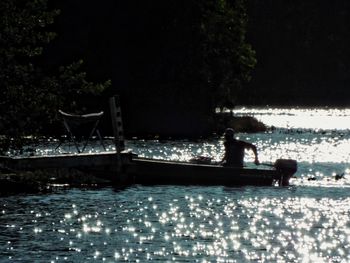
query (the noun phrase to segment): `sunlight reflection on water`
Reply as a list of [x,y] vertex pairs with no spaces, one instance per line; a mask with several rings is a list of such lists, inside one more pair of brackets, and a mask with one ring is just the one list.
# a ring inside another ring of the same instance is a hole
[[[350,262],[350,193],[350,132],[347,126],[350,110],[322,109],[315,110],[301,109],[240,109],[237,114],[255,116],[278,129],[270,132],[254,134],[236,134],[241,139],[257,144],[261,163],[272,163],[279,158],[289,158],[298,160],[298,171],[289,188],[271,187],[199,187],[161,186],[156,187],[134,186],[121,191],[105,188],[97,190],[60,190],[50,195],[3,197],[0,201],[0,255],[1,262],[150,262]],[[133,140],[127,141],[127,147],[140,156],[162,159],[186,161],[197,155],[211,156],[216,162],[222,158],[223,150],[222,138],[201,141],[183,141]],[[38,149],[37,155],[55,154],[53,144]],[[254,168],[252,152],[247,152],[246,165]],[[92,152],[101,151],[100,145],[91,144],[88,150]],[[63,145],[62,152],[74,151],[73,147]],[[111,141],[107,147],[109,151],[115,150]],[[336,175],[341,175],[342,179],[336,180]]]
[[[92,190],[86,191],[70,190],[65,193],[39,197],[20,197],[16,201],[10,198],[3,200],[1,204],[2,214],[0,219],[3,223],[1,227],[0,243],[5,249],[0,255],[0,259],[27,260],[45,260],[45,262],[83,261],[122,262],[126,261],[139,262],[149,261],[200,262],[287,262],[346,262],[350,260],[348,253],[350,246],[350,197],[346,197],[339,190],[335,190],[340,196],[335,196],[331,189],[313,198],[307,188],[277,188],[255,187],[235,188],[213,187],[202,188],[194,187],[132,187],[120,192],[115,192],[111,189]],[[25,223],[17,222],[18,215]]]
[[[332,184],[346,186],[350,184],[350,132],[347,128],[347,123],[346,119],[350,119],[350,109],[252,109],[242,108],[235,111],[235,114],[269,118],[268,125],[276,125],[277,129],[266,133],[248,134],[237,134],[237,138],[254,143],[258,148],[259,158],[262,163],[272,163],[277,159],[288,158],[297,160],[299,168],[296,176],[305,180],[295,180],[296,184],[318,185],[322,184],[326,185]],[[193,141],[170,141],[148,140],[131,140],[126,143],[127,147],[140,156],[158,159],[181,161],[187,161],[193,157],[199,155],[212,157],[214,162],[222,160],[224,150],[222,137],[209,140]],[[37,149],[36,155],[56,154],[55,147],[51,144]],[[87,151],[92,153],[101,151],[102,149],[98,142],[88,145]],[[65,144],[58,149],[61,153],[75,151],[73,144]],[[247,151],[245,161],[247,166],[254,167],[252,152]],[[303,127],[304,123],[312,124],[313,129],[291,128],[290,123],[292,119],[296,127]],[[112,140],[107,143],[107,151],[115,151]],[[343,175],[343,180],[336,182],[329,179],[334,179],[335,175]],[[317,179],[316,183],[310,180]],[[280,124],[283,119],[284,123]],[[317,122],[317,126],[313,125]]]
[[350,109],[324,108],[292,108],[288,109],[284,108],[248,108],[243,107],[233,110],[234,114],[238,116],[245,116],[247,115],[255,117],[267,125],[282,128],[299,128],[303,129],[326,130],[331,130],[335,129],[340,130],[349,130],[350,128],[349,120],[350,116]]

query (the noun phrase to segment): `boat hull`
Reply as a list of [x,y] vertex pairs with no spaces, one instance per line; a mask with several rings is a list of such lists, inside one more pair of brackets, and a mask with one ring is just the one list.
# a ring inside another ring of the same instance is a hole
[[127,169],[128,178],[135,184],[152,185],[162,185],[166,184],[175,185],[214,185],[237,186],[247,185],[266,186],[270,186],[277,182],[281,179],[281,174],[277,171],[273,169],[260,169],[238,168],[223,167],[218,165],[214,165],[196,164],[142,159],[135,159]]

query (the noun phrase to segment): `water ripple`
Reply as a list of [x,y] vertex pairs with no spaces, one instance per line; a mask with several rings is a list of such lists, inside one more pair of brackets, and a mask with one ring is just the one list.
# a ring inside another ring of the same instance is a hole
[[[350,197],[345,193],[337,189],[341,196],[332,193],[332,189],[325,188],[319,197],[310,196],[310,189],[306,187],[277,188],[259,187],[228,188],[222,187],[208,187],[204,189],[199,187],[133,187],[120,192],[115,192],[111,189],[92,191],[69,190],[64,193],[47,196],[44,203],[42,197],[28,196],[15,199],[9,197],[2,200],[0,245],[5,248],[0,255],[1,260],[26,261],[39,261],[46,258],[48,262],[75,261],[101,261],[110,262],[131,261],[135,262],[154,261],[199,262],[247,262],[251,261],[266,262],[328,262],[349,261],[350,257],[347,253],[350,248]],[[13,213],[20,209],[22,213]]]

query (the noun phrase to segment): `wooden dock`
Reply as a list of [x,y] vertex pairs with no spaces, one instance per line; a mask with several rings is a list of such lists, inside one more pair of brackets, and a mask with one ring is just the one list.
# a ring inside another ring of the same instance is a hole
[[59,168],[94,168],[104,166],[111,166],[111,164],[116,163],[117,157],[114,152],[104,152],[97,154],[86,153],[74,154],[65,154],[57,155],[41,156],[19,157],[8,157],[0,156],[0,163],[4,166],[11,169],[18,170],[31,170],[36,169]]
[[[78,171],[79,173],[96,175],[101,178],[109,180],[115,183],[122,183],[124,179],[123,175],[122,166],[132,158],[131,153],[124,151],[125,146],[121,113],[120,101],[118,95],[110,98],[109,104],[111,112],[111,116],[114,136],[114,143],[116,147],[116,151],[93,153],[83,153],[84,149],[92,135],[97,129],[100,116],[104,113],[82,115],[78,115],[63,113],[64,119],[64,125],[68,133],[68,138],[73,141],[77,149],[77,153],[71,154],[65,154],[41,156],[20,156],[14,157],[4,156],[0,156],[0,173],[4,179],[9,178],[9,174],[21,174],[21,177],[28,177],[28,172],[44,172],[49,178],[53,174],[58,174],[72,176]],[[79,149],[69,124],[74,120],[75,124],[80,122],[84,123],[92,120],[94,124],[89,136],[88,136],[83,148]],[[102,146],[104,147],[99,131],[98,133]]]
[[41,156],[19,157],[8,157],[0,156],[0,167],[16,171],[25,171],[48,170],[56,169],[65,170],[69,173],[69,171],[76,170],[99,176],[113,181],[117,181],[121,179],[121,171],[119,173],[118,162],[127,163],[132,157],[130,152],[122,152],[119,157],[115,152],[103,152],[99,153],[90,153],[68,154],[59,155]]

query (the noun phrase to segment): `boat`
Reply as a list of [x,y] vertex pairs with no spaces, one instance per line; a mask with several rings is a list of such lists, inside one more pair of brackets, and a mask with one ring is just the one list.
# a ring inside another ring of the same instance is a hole
[[284,186],[289,185],[289,180],[297,170],[297,163],[295,160],[283,159],[279,159],[270,167],[249,168],[245,167],[241,168],[227,167],[213,163],[209,160],[203,160],[192,162],[186,162],[159,160],[139,157],[131,152],[123,152],[119,155],[112,152],[103,152],[105,153],[76,154],[45,156],[13,157],[0,157],[0,166],[19,171],[47,170],[58,169],[63,170],[69,173],[75,169],[84,173],[94,174],[99,177],[112,181],[116,184],[121,185],[143,184],[146,185],[221,185],[232,186],[251,185],[264,186],[278,184]]
[[267,168],[249,168],[245,167],[241,168],[230,167],[226,167],[216,164],[168,161],[134,157],[130,161],[125,167],[129,182],[133,184],[154,185],[213,185],[236,186],[250,185],[259,186],[269,186],[277,184],[281,186],[288,186],[290,178],[294,175],[297,170],[297,161],[288,159],[279,159],[272,165]]

